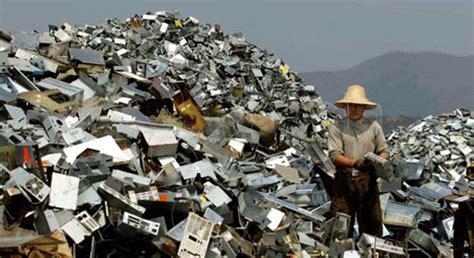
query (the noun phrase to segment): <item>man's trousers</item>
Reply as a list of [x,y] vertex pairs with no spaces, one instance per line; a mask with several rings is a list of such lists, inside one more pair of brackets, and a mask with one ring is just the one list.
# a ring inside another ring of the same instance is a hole
[[333,191],[334,195],[331,199],[331,212],[334,217],[337,212],[345,213],[351,216],[351,222],[349,236],[353,237],[353,227],[356,214],[359,227],[359,234],[365,233],[379,237],[382,237],[382,214],[379,197],[379,193],[375,176],[365,172],[359,172],[359,176],[354,176],[349,172],[345,170],[338,170],[335,176],[334,187]]

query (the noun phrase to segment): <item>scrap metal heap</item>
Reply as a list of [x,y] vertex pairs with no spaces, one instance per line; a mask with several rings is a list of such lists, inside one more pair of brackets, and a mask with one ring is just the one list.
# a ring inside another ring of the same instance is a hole
[[[202,24],[193,17],[182,19],[178,13],[161,11],[123,20],[111,19],[98,26],[49,26],[49,31],[42,33],[0,33],[0,141],[0,183],[3,197],[0,214],[3,225],[0,241],[0,254],[53,255],[64,257],[149,257],[174,256],[223,257],[251,256],[286,257],[289,253],[299,257],[338,255],[356,257],[376,252],[389,255],[420,253],[435,255],[448,251],[454,203],[465,201],[473,184],[462,172],[472,157],[473,113],[465,110],[458,110],[444,121],[425,118],[423,125],[401,129],[389,136],[397,161],[392,175],[381,181],[384,221],[388,229],[384,240],[363,233],[355,248],[347,233],[350,217],[344,213],[329,218],[331,176],[335,170],[326,153],[327,128],[337,116],[330,113],[312,85],[307,85],[280,59],[248,42],[241,34],[224,35],[219,25]],[[371,162],[383,173],[390,166],[371,153]],[[421,173],[426,170],[434,173],[436,181],[424,182]],[[423,159],[425,149],[433,154],[424,161],[417,162],[407,158]],[[439,142],[419,144],[418,136]],[[454,199],[453,194],[465,195]],[[434,130],[440,134],[432,138]]]
[[473,150],[474,142],[474,116],[472,111],[463,109],[459,109],[449,113],[443,114],[436,116],[429,116],[416,123],[413,124],[406,128],[400,127],[389,134],[387,138],[390,147],[391,145],[395,160],[405,160],[403,166],[416,166],[418,163],[419,169],[410,175],[405,175],[411,179],[417,179],[422,178],[429,179],[434,176],[439,181],[449,182],[450,181],[459,181],[469,165],[474,163],[474,154]]
[[[474,151],[474,112],[466,109],[457,109],[450,113],[441,114],[436,116],[431,115],[405,128],[400,127],[388,134],[387,141],[392,153],[391,160],[395,167],[392,183],[382,182],[382,191],[392,193],[381,196],[381,200],[386,200],[384,223],[386,224],[392,214],[387,217],[387,210],[395,211],[396,215],[405,214],[407,219],[411,209],[414,219],[416,208],[418,218],[413,220],[412,226],[419,228],[409,233],[409,241],[431,255],[453,256],[449,249],[452,242],[455,257],[461,257],[463,253],[474,254],[474,222],[472,218],[474,214]],[[402,206],[393,206],[393,199],[404,202]],[[458,231],[458,235],[454,235],[454,230]]]

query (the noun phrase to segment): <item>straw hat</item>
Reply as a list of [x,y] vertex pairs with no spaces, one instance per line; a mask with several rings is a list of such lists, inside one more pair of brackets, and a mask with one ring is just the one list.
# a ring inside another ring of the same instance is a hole
[[356,104],[365,105],[367,110],[368,109],[372,109],[376,107],[377,105],[376,103],[372,102],[366,97],[365,90],[361,85],[354,84],[349,86],[348,87],[345,94],[344,98],[335,102],[335,105],[340,108],[345,108],[346,104]]

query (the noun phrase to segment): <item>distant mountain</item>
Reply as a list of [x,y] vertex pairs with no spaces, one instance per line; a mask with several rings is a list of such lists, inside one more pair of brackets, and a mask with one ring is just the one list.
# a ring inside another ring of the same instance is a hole
[[370,99],[382,105],[384,115],[396,116],[401,115],[412,117],[422,117],[432,114],[438,114],[451,111],[458,108],[474,109],[474,55],[459,57],[451,55],[431,52],[409,53],[396,51],[379,56],[366,61],[352,68],[345,70],[330,72],[325,71],[302,73],[300,74],[306,83],[315,85],[317,93],[321,95],[324,100],[332,103],[343,96],[346,88],[349,84],[358,83],[366,87],[367,94]]
[[390,131],[396,129],[398,126],[407,127],[412,124],[416,122],[420,118],[409,117],[401,115],[399,116],[383,116],[382,119],[382,127],[385,134],[387,136],[389,135]]

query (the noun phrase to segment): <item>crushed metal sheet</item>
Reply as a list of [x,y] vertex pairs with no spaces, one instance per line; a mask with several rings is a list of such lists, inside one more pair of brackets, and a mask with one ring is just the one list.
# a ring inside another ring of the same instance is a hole
[[212,222],[213,224],[218,225],[222,225],[224,218],[222,217],[216,212],[210,208],[207,208],[203,216],[205,218]]
[[114,161],[121,162],[130,160],[130,157],[126,155],[120,148],[115,141],[112,136],[104,136],[104,137],[96,139],[89,141],[63,149],[66,156],[66,161],[71,164],[75,161],[78,156],[88,149],[99,151],[101,153],[114,157]]
[[298,172],[298,170],[293,168],[276,164],[274,170],[281,176],[291,183],[298,183],[300,182],[300,178]]
[[266,226],[269,228],[273,231],[274,231],[277,229],[285,215],[285,213],[273,208],[272,207],[267,215],[267,217],[271,222]]
[[307,210],[277,198],[270,194],[265,193],[261,193],[264,197],[266,199],[269,201],[273,202],[283,207],[296,212],[300,214],[313,220],[318,223],[323,223],[326,219],[322,216],[315,214]]
[[178,167],[178,171],[182,174],[181,175],[185,180],[195,178],[198,174],[202,177],[210,177],[214,179],[215,180],[217,180],[216,176],[214,172],[215,168],[213,164],[210,161],[206,160],[202,160],[188,165]]
[[82,88],[78,88],[70,84],[63,82],[62,81],[50,78],[46,78],[37,83],[37,85],[41,88],[47,89],[49,90],[56,89],[69,98],[69,100],[76,100],[77,102],[82,104],[84,96],[84,92]]
[[173,131],[168,129],[152,128],[144,127],[140,126],[139,129],[142,133],[149,147],[148,152],[148,156],[152,157],[156,157],[165,156],[175,155],[178,147],[178,142]]
[[114,198],[109,201],[109,202],[112,206],[113,204],[112,202],[116,201],[116,205],[131,213],[138,214],[143,214],[146,210],[146,208],[142,206],[133,203],[130,199],[123,195],[118,192],[104,183],[103,182],[100,186],[100,190],[101,189],[109,195],[109,197]]
[[60,113],[64,113],[77,107],[77,103],[73,101],[71,102],[67,102],[59,103],[53,100],[50,96],[61,93],[56,89],[51,90],[47,90],[42,92],[38,91],[31,91],[20,93],[16,96],[19,98],[29,102],[34,105],[40,107],[44,108],[50,111],[56,111]]
[[68,222],[61,227],[62,230],[77,244],[79,244],[85,240],[86,236],[86,231],[87,231],[84,227],[77,219],[74,218]]
[[69,54],[71,58],[71,59],[80,61],[81,63],[98,65],[105,66],[105,61],[104,61],[102,53],[95,51],[91,49],[85,49],[69,48]]
[[290,164],[286,156],[285,155],[281,155],[279,156],[273,157],[265,161],[266,165],[266,167],[271,169],[275,169],[276,165],[290,167]]
[[118,179],[122,181],[129,182],[133,182],[133,183],[145,186],[149,185],[151,183],[151,179],[150,178],[141,176],[127,172],[116,169],[112,171],[111,176]]
[[168,231],[166,235],[173,239],[174,240],[180,242],[182,241],[184,236],[185,230],[187,223],[187,218],[186,218],[173,227],[172,229]]
[[212,202],[216,207],[218,207],[222,205],[230,203],[233,200],[218,186],[216,186],[209,182],[205,182],[207,183],[204,183],[204,191],[206,198]]

